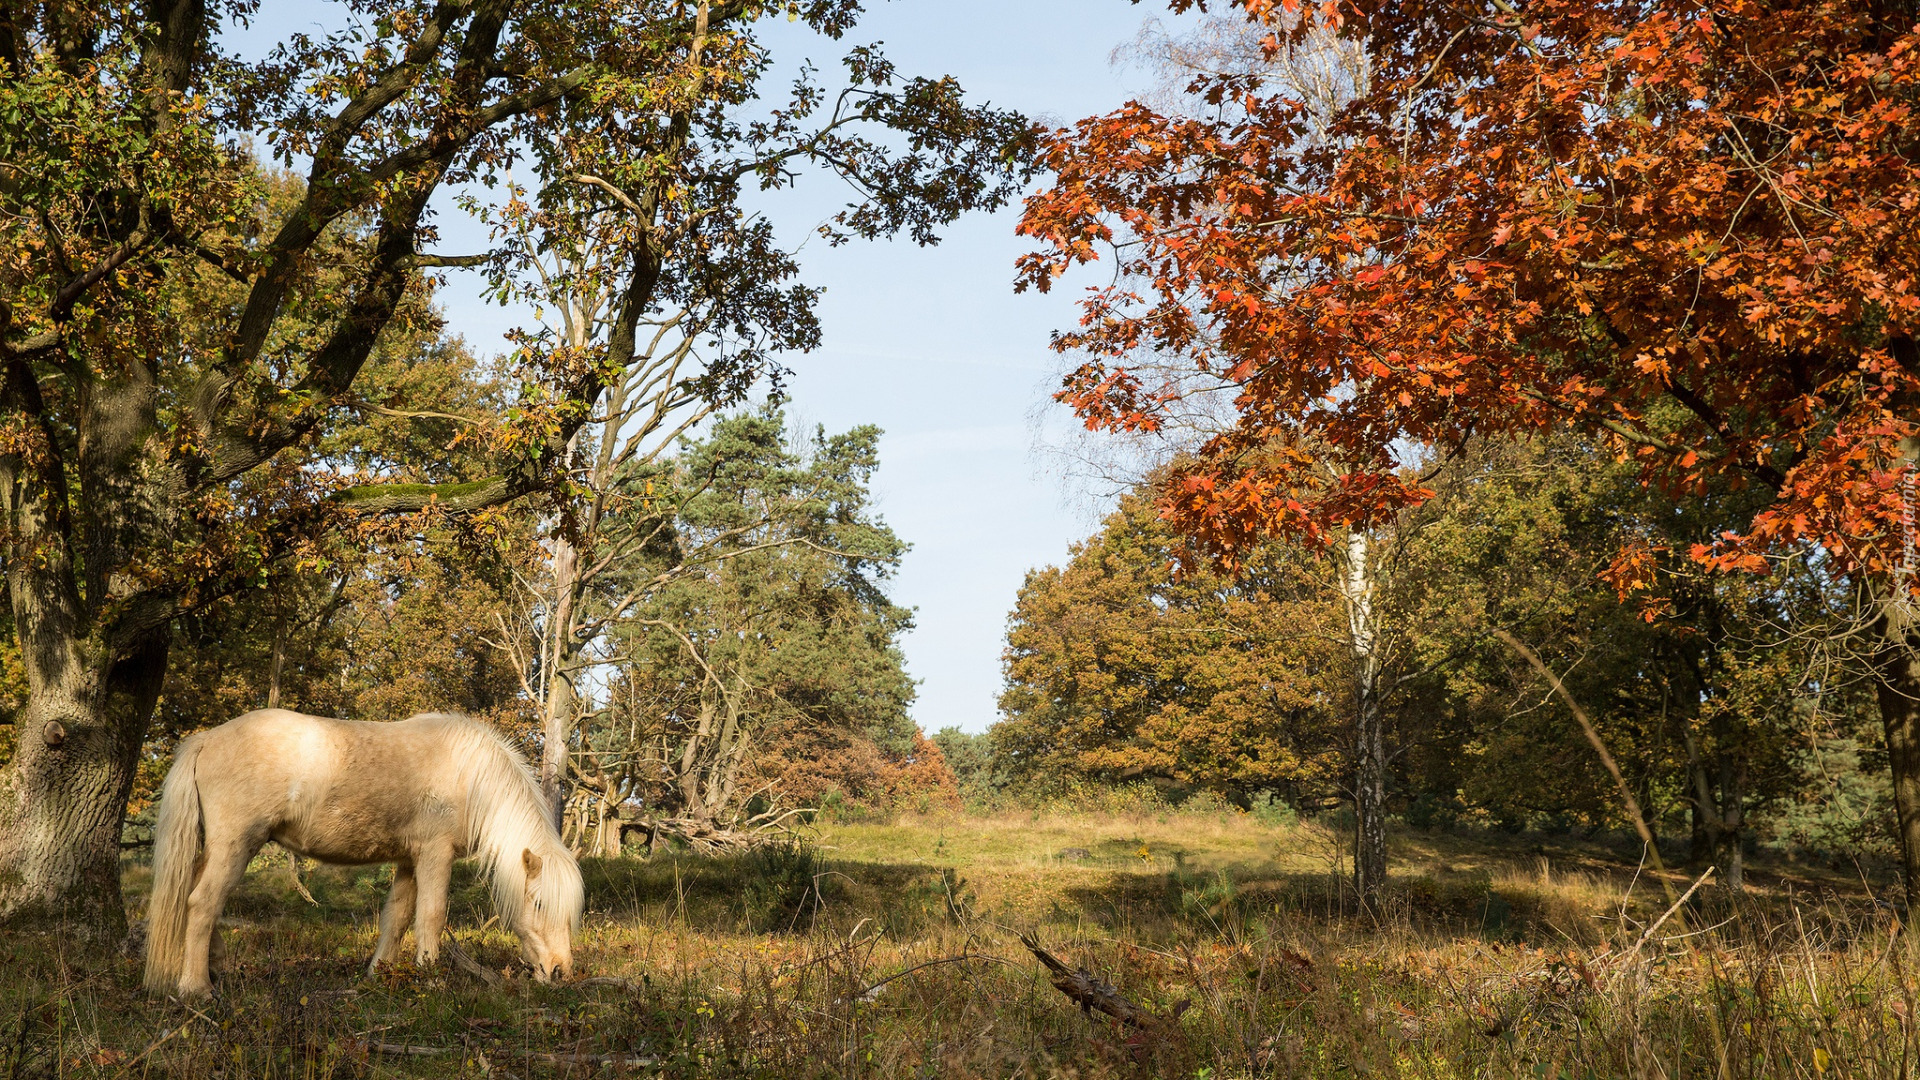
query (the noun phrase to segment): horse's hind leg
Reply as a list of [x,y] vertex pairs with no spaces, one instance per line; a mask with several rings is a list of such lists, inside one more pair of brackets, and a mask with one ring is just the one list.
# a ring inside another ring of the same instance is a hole
[[453,857],[451,849],[437,851],[424,851],[417,854],[415,868],[417,894],[415,924],[416,959],[421,967],[429,967],[437,961],[441,935],[446,927],[448,895]]
[[189,895],[182,975],[180,985],[183,997],[203,996],[211,991],[209,966],[217,922],[230,892],[241,878],[257,844],[250,845],[244,837],[224,836],[210,831],[207,840],[204,866]]
[[412,864],[396,864],[391,890],[381,912],[379,937],[369,969],[370,974],[382,963],[391,959],[408,927],[413,922],[416,900],[416,877]]

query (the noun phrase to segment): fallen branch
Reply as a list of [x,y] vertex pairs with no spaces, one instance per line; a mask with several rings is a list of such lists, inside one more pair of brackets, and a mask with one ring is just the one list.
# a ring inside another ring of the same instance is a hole
[[1161,1018],[1125,999],[1114,986],[1103,981],[1084,968],[1070,969],[1041,946],[1032,934],[1022,933],[1019,941],[1051,972],[1051,984],[1081,1007],[1087,1014],[1098,1011],[1134,1028],[1148,1029],[1160,1026]]
[[1642,933],[1632,948],[1631,954],[1637,954],[1652,936],[1702,885],[1715,871],[1717,867],[1709,866],[1692,884],[1686,892],[1677,900],[1654,922]]
[[449,933],[444,940],[443,947],[446,954],[458,970],[479,980],[489,986],[499,986],[503,981],[503,977],[500,973],[480,964],[467,953]]
[[678,838],[695,851],[705,854],[726,851],[743,851],[788,839],[795,834],[784,823],[793,816],[809,812],[813,808],[797,808],[774,815],[760,815],[739,828],[717,824],[712,819],[683,817],[643,819],[622,817],[618,819],[623,845],[628,831],[647,834],[650,847],[663,837]]
[[397,1056],[404,1057],[412,1056],[417,1057],[445,1055],[454,1052],[454,1048],[449,1048],[389,1043],[369,1041],[366,1045],[367,1052],[371,1055]]
[[190,1025],[184,1024],[176,1028],[170,1028],[122,1067],[123,1075],[130,1075],[134,1066],[138,1065],[162,1045],[177,1036],[187,1031]]

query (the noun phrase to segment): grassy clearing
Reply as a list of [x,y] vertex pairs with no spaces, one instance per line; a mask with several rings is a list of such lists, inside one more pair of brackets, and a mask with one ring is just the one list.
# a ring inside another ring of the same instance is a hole
[[[304,876],[317,905],[298,896],[285,857],[268,849],[231,905],[220,999],[196,1010],[144,997],[133,956],[87,951],[58,933],[0,942],[0,1076],[356,1077],[621,1075],[687,1077],[1139,1076],[1678,1077],[1906,1076],[1915,1050],[1915,958],[1892,913],[1855,882],[1808,873],[1761,873],[1752,895],[1735,902],[1708,888],[1649,936],[1645,930],[1669,907],[1662,885],[1601,846],[1409,835],[1396,838],[1393,908],[1377,919],[1342,910],[1337,837],[1310,823],[1268,823],[1232,814],[952,816],[822,828],[813,847],[729,857],[588,861],[590,909],[573,984],[543,988],[516,977],[495,988],[457,974],[396,969],[364,978],[386,871],[319,868]],[[1075,1007],[1018,941],[1022,931],[1158,1018],[1137,1030]],[[468,872],[455,881],[454,932],[481,963],[509,970],[512,940],[489,922],[483,886]],[[129,867],[129,893],[140,896],[145,869]]]

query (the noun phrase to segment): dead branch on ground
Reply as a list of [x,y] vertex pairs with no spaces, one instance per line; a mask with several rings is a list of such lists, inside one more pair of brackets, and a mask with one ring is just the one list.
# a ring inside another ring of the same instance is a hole
[[1163,1023],[1163,1018],[1129,1001],[1118,992],[1117,988],[1100,979],[1085,968],[1071,969],[1041,946],[1031,933],[1021,933],[1020,941],[1049,971],[1052,985],[1090,1014],[1096,1010],[1132,1027],[1145,1030],[1157,1027]]

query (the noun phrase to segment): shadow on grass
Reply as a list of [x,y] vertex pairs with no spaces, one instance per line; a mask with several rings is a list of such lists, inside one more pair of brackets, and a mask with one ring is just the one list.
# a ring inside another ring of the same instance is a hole
[[[844,931],[862,920],[900,941],[971,914],[974,897],[957,869],[917,863],[829,860],[813,848],[777,846],[717,855],[667,853],[648,859],[582,859],[589,914],[617,921],[662,927],[678,924],[706,933],[803,935],[828,927]],[[1359,915],[1347,882],[1323,872],[1280,872],[1269,866],[1238,865],[1206,872],[1181,866],[1159,873],[1138,869],[1137,841],[1114,840],[1102,845],[1093,865],[1112,870],[1078,877],[1052,894],[1044,921],[1093,926],[1160,939],[1278,916],[1297,923],[1331,923]],[[1384,916],[1448,936],[1535,941],[1596,938],[1589,914],[1573,910],[1559,893],[1471,872],[1395,877]],[[312,867],[300,877],[316,903],[299,896],[286,858],[274,852],[257,863],[228,904],[228,921],[308,934],[329,927],[309,946],[360,954],[391,880],[391,867]],[[449,896],[450,925],[461,933],[487,925],[494,911],[487,878],[476,863],[457,864]]]
[[1405,926],[1445,938],[1524,941],[1535,943],[1578,941],[1595,944],[1606,936],[1587,911],[1576,911],[1555,892],[1499,885],[1490,876],[1478,873],[1397,877],[1391,881],[1382,908],[1370,915],[1359,908],[1348,881],[1322,872],[1286,873],[1264,868],[1235,867],[1204,873],[1177,870],[1160,874],[1116,874],[1104,882],[1065,889],[1065,899],[1083,918],[1112,932],[1165,938],[1186,930],[1220,932],[1262,920],[1280,919],[1295,925],[1327,925],[1358,919]]
[[[663,925],[678,921],[705,932],[805,934],[818,925],[834,926],[869,918],[895,936],[912,934],[949,917],[949,898],[964,904],[965,885],[954,870],[921,864],[829,861],[814,849],[796,844],[715,855],[664,853],[653,858],[581,859],[589,915]],[[298,876],[313,902],[300,894],[288,857],[269,847],[254,863],[227,902],[222,922],[231,926],[334,927],[343,938],[373,930],[392,880],[392,866],[304,865]],[[478,862],[456,863],[449,891],[449,925],[458,932],[484,926],[495,913],[488,877]],[[127,895],[137,913],[145,904],[148,875],[137,865],[126,877]]]
[[866,918],[894,937],[912,935],[946,918],[966,902],[965,884],[952,869],[919,864],[828,861],[810,848],[777,846],[719,855],[666,854],[644,861],[624,858],[583,860],[589,910],[619,919],[667,924],[676,920],[708,932],[805,934],[818,926],[843,926]]

